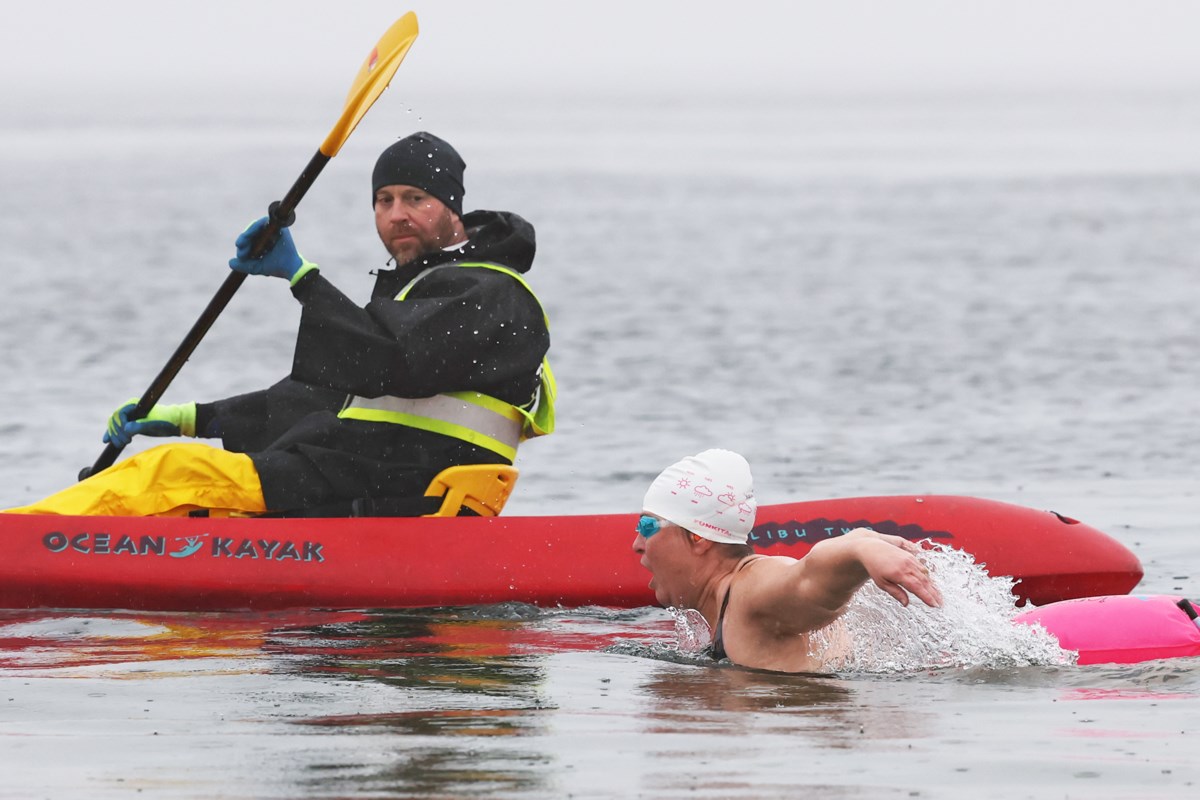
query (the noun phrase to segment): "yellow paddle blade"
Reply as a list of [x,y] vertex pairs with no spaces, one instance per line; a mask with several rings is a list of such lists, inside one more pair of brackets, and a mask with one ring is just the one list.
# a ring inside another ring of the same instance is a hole
[[413,12],[408,12],[393,24],[378,42],[365,60],[352,85],[342,115],[320,147],[320,152],[331,159],[336,155],[364,115],[387,86],[418,34],[417,18]]

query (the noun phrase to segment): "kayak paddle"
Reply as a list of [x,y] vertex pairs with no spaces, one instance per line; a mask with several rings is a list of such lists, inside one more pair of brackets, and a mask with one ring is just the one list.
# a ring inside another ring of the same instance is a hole
[[[270,249],[281,229],[290,226],[295,220],[294,210],[326,164],[336,155],[362,118],[387,86],[419,33],[415,13],[408,12],[392,25],[373,48],[354,79],[341,116],[315,154],[282,200],[271,203],[268,212],[269,222],[260,232],[252,247],[250,258],[258,258]],[[231,272],[164,367],[142,395],[128,418],[137,419],[145,417],[157,402],[246,278],[246,273]],[[83,468],[78,476],[80,480],[101,471],[114,463],[123,448],[110,442],[92,466]]]

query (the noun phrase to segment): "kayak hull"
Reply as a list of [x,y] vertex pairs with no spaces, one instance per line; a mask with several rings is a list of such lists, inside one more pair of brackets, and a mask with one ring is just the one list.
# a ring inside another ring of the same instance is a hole
[[[646,573],[631,550],[636,514],[528,517],[289,519],[145,518],[2,515],[0,521],[7,552],[0,562],[0,608],[124,609],[170,611],[311,608],[343,609],[473,605],[516,601],[540,605],[636,607],[655,604]],[[802,557],[814,543],[862,526],[916,540],[927,538],[971,552],[990,574],[1017,577],[1016,594],[1038,605],[1078,597],[1128,593],[1142,577],[1142,566],[1128,548],[1094,528],[1056,514],[978,498],[947,496],[896,496],[799,502],[762,506],[750,541],[761,553]]]

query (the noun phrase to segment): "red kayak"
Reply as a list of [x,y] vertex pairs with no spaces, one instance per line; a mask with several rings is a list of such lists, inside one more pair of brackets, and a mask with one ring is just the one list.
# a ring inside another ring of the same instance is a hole
[[[636,513],[603,515],[516,517],[261,519],[86,517],[0,515],[5,554],[0,561],[0,608],[128,609],[170,611],[308,608],[345,609],[472,605],[517,601],[540,605],[637,607],[655,604],[646,573],[632,551]],[[1038,605],[1071,598],[1128,593],[1143,577],[1139,560],[1119,542],[1096,529],[1057,514],[984,499],[950,496],[898,496],[797,502],[760,507],[750,543],[766,554],[802,557],[814,543],[859,527],[947,544],[970,552],[992,574],[1018,578],[1015,594]]]

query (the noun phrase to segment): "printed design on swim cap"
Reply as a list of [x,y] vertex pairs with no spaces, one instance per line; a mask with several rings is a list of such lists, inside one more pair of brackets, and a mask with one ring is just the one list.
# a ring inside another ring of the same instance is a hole
[[[730,484],[724,484],[725,491],[718,494],[709,484],[715,483],[713,476],[706,476],[702,479],[695,479],[696,473],[689,471],[688,475],[693,477],[681,477],[676,482],[676,489],[670,493],[675,495],[690,488],[692,496],[690,502],[696,505],[715,497],[718,507],[715,512],[719,516],[732,509],[738,512],[739,519],[744,520],[746,516],[756,512],[744,498],[739,500],[737,488]],[[702,521],[697,520],[698,524],[706,525]],[[715,528],[712,524],[705,527]]]
[[751,514],[755,511],[744,499],[739,501],[734,487],[729,486],[730,491],[725,492],[717,496],[717,501],[725,507],[717,511],[720,514],[731,509],[735,509],[741,514]]

